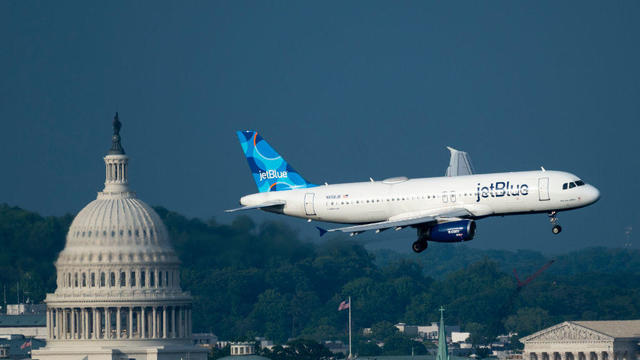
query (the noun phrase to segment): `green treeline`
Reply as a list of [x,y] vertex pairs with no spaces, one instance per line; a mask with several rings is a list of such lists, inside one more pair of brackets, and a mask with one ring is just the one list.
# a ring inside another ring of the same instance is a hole
[[[347,311],[337,312],[338,304],[348,296],[352,297],[354,334],[366,327],[372,327],[379,337],[408,342],[388,333],[393,323],[428,324],[438,320],[437,307],[445,305],[447,324],[459,324],[464,331],[472,331],[475,344],[484,343],[499,333],[516,330],[522,336],[565,320],[640,319],[640,304],[634,300],[640,296],[640,252],[636,250],[588,249],[556,257],[556,262],[541,276],[520,290],[510,269],[516,267],[522,280],[549,260],[538,252],[481,251],[450,244],[434,244],[423,254],[400,254],[389,251],[368,252],[362,245],[342,237],[331,238],[319,245],[301,241],[292,229],[276,222],[267,222],[257,225],[249,217],[239,216],[230,225],[188,218],[162,208],[156,208],[171,234],[174,246],[182,262],[182,287],[194,296],[194,332],[212,331],[225,340],[251,339],[255,336],[264,336],[281,344],[294,336],[319,340],[346,339]],[[10,303],[15,302],[17,281],[33,301],[40,301],[56,288],[53,262],[64,245],[64,237],[73,216],[45,217],[17,208],[0,204],[0,285],[6,285]],[[357,336],[354,343],[361,347],[371,346]]]

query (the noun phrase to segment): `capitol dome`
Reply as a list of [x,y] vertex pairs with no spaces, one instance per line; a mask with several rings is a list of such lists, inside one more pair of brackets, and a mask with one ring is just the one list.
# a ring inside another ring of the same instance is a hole
[[116,114],[111,148],[104,158],[106,177],[104,190],[77,214],[69,229],[65,246],[55,263],[57,274],[57,287],[54,293],[46,296],[48,339],[47,347],[33,352],[34,359],[101,359],[106,355],[120,354],[127,359],[156,359],[160,353],[163,359],[181,359],[186,353],[192,359],[206,359],[206,351],[192,345],[191,334],[191,295],[180,288],[179,260],[171,246],[169,234],[158,214],[131,191],[128,182],[128,157],[122,147],[119,133],[121,125]]

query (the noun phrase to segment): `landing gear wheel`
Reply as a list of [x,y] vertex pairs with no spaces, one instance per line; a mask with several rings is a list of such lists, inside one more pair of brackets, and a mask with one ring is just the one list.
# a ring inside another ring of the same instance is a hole
[[426,240],[417,240],[412,244],[412,248],[414,252],[419,253],[425,250],[428,246],[428,244]]
[[552,230],[552,232],[555,234],[559,234],[562,230],[561,226],[559,224],[558,220],[556,216],[557,215],[557,211],[552,211],[549,213],[550,221],[553,225]]

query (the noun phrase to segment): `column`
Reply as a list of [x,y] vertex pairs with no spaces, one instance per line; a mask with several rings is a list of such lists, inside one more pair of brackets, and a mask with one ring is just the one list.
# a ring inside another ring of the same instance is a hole
[[67,337],[67,313],[66,308],[63,308],[62,311],[62,322],[63,338],[66,339]]
[[153,318],[152,323],[152,334],[151,338],[156,338],[157,336],[157,312],[156,307],[155,305],[152,309],[152,314]]
[[165,306],[163,306],[162,313],[163,323],[162,327],[163,333],[163,338],[167,338],[167,307]]
[[137,324],[138,338],[142,338],[142,330],[141,325],[142,317],[141,315],[142,307],[140,307],[140,311],[139,309],[136,313]]
[[47,333],[47,337],[50,341],[51,337],[51,326],[50,315],[50,311],[47,307],[46,312],[46,323]]
[[191,319],[192,312],[191,308],[187,308],[187,327],[186,332],[188,337],[190,337],[192,333],[192,323],[191,325],[192,317]]
[[145,311],[145,307],[142,307],[141,310],[141,332],[140,330],[141,338],[143,338],[144,339],[146,335],[145,328],[145,315],[146,317]]
[[129,314],[128,333],[128,338],[131,339],[133,335],[133,307],[129,307]]
[[121,333],[121,309],[122,308],[118,307],[116,309],[116,338],[119,339],[120,339]]
[[182,338],[183,336],[184,338],[183,325],[183,309],[181,305],[179,308],[178,315],[178,319],[177,323],[178,327],[178,336]]
[[172,317],[172,327],[171,336],[172,338],[176,338],[177,337],[176,328],[176,317],[175,306],[172,306],[172,311],[171,309]]
[[87,331],[88,326],[87,309],[83,307],[84,308],[81,308],[82,328],[82,337],[83,339],[87,339],[88,337],[88,329]]
[[111,322],[110,309],[111,308],[107,307],[105,309],[105,338],[107,339],[111,339]]
[[92,308],[94,322],[93,320],[93,334],[92,338],[94,339],[98,339],[99,338],[98,333],[98,325],[97,327],[98,321],[97,310],[94,306],[94,308]]

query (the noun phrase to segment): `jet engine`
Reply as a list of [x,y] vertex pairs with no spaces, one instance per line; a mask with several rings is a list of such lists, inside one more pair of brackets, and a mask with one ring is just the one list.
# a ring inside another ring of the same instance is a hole
[[472,220],[457,220],[459,221],[454,221],[442,223],[428,227],[419,228],[418,233],[420,239],[437,242],[459,242],[472,240],[475,234],[476,226],[475,222]]

